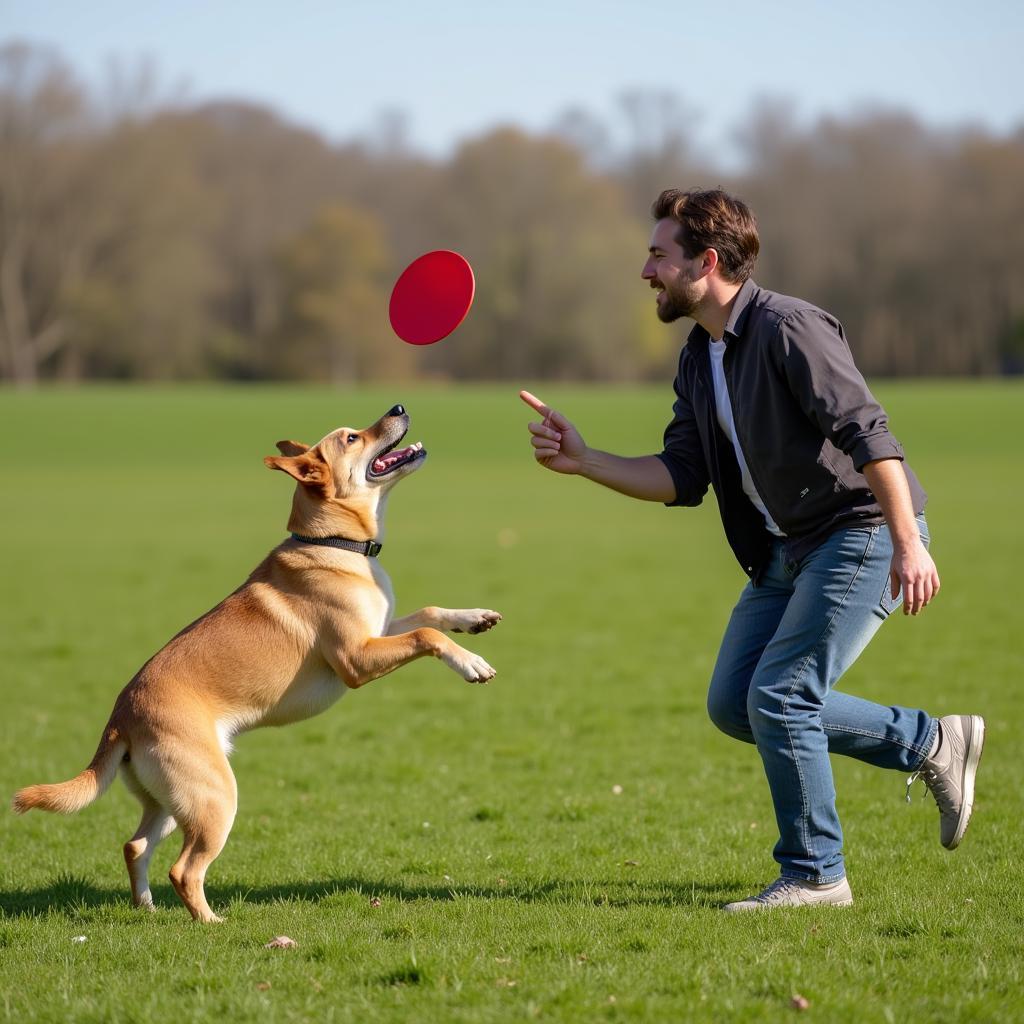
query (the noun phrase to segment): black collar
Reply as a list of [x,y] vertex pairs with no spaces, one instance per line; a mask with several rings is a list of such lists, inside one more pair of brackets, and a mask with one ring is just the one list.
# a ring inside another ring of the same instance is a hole
[[760,290],[752,278],[748,278],[743,284],[736,296],[724,331],[734,337],[740,336],[743,332],[750,309],[756,297],[756,293]]
[[[761,289],[756,284],[752,278],[748,278],[741,287],[735,298],[723,335],[723,340],[727,340],[726,335],[737,338],[742,335],[750,311]],[[688,335],[688,341],[709,341],[710,337],[707,331],[696,323]]]
[[362,554],[368,557],[377,557],[382,549],[382,544],[375,541],[356,541],[340,537],[310,537],[292,533],[291,538],[301,543],[338,548],[347,550]]

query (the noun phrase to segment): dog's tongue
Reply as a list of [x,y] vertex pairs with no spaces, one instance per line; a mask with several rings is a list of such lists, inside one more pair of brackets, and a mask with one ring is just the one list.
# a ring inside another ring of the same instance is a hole
[[409,455],[412,450],[412,446],[404,448],[393,450],[382,456],[375,459],[373,463],[373,468],[374,472],[379,474],[384,472],[391,466],[405,458]]

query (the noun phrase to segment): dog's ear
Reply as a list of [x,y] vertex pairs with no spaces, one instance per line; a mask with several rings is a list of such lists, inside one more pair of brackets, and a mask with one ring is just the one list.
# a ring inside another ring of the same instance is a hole
[[268,456],[263,459],[268,468],[285,472],[302,484],[315,489],[320,489],[326,494],[332,478],[330,468],[317,449],[313,449],[294,456]]
[[276,446],[283,456],[296,456],[301,455],[309,450],[309,446],[300,442],[289,440],[276,441]]

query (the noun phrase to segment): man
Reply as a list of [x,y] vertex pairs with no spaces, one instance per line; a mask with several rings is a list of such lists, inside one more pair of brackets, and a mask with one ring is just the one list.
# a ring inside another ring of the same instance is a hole
[[757,745],[771,790],[780,836],[774,852],[781,876],[755,897],[726,905],[727,912],[815,904],[850,905],[829,751],[921,776],[939,805],[941,843],[950,850],[959,844],[969,821],[985,726],[981,716],[949,716],[936,720],[923,710],[883,706],[839,692],[833,687],[901,600],[904,614],[917,616],[940,590],[923,513],[926,497],[857,368],[836,318],[806,302],[762,289],[749,277],[760,247],[755,219],[742,201],[723,192],[666,190],[653,204],[654,227],[642,276],[655,291],[658,317],[666,323],[688,316],[697,322],[680,354],[673,413],[660,454],[628,459],[590,448],[570,421],[526,391],[520,396],[544,418],[529,425],[536,460],[555,473],[577,474],[634,498],[695,507],[713,487],[728,541],[749,579],[730,618],[711,680],[707,709],[714,724],[731,736]]

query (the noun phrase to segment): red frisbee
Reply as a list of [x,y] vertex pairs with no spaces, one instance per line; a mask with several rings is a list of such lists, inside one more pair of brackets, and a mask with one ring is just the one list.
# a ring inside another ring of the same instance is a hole
[[435,250],[418,257],[402,272],[393,289],[389,307],[390,322],[395,332],[402,340],[415,345],[428,345],[443,339],[455,330],[463,320],[471,307],[475,291],[475,280],[471,266],[463,256],[451,250]]

